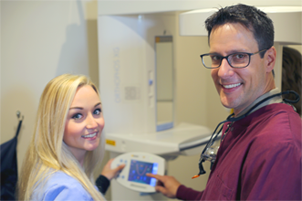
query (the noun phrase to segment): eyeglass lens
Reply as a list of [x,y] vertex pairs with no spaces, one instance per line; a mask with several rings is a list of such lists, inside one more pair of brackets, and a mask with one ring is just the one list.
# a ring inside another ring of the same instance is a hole
[[249,63],[250,58],[249,54],[245,53],[233,53],[235,54],[231,54],[226,57],[223,57],[219,55],[205,55],[202,57],[202,61],[206,68],[216,68],[220,66],[223,59],[224,58],[226,58],[230,66],[234,67],[235,68],[241,68],[246,67]]

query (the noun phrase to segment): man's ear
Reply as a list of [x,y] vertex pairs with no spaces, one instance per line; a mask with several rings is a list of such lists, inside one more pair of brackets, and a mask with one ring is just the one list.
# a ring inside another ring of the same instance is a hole
[[266,68],[266,72],[271,72],[274,68],[276,60],[276,50],[274,46],[271,47],[271,48],[267,50],[264,57],[265,57],[266,61],[265,60]]

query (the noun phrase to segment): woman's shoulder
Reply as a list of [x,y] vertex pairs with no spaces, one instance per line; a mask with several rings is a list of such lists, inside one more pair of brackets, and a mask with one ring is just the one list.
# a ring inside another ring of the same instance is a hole
[[62,171],[57,171],[53,173],[49,176],[47,183],[47,184],[51,185],[52,183],[53,185],[60,184],[62,185],[67,184],[72,184],[77,185],[77,184],[81,185],[75,178],[69,175]]
[[40,188],[36,188],[33,195],[35,200],[92,200],[91,196],[90,195],[84,188],[79,181],[74,178],[71,176],[61,171],[56,171],[49,176],[45,183],[41,183]]

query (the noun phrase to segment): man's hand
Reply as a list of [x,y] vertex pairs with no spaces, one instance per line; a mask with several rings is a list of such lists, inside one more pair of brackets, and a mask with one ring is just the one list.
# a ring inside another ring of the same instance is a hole
[[104,167],[101,173],[101,175],[105,176],[108,180],[110,180],[115,177],[118,173],[120,171],[125,167],[125,164],[120,165],[117,167],[113,169],[111,169],[111,163],[112,163],[114,159],[110,159]]
[[176,198],[176,195],[178,187],[181,185],[174,177],[170,176],[166,176],[156,175],[149,173],[147,173],[146,176],[151,177],[152,177],[158,180],[157,184],[155,188],[157,192],[160,192],[167,197],[172,198]]

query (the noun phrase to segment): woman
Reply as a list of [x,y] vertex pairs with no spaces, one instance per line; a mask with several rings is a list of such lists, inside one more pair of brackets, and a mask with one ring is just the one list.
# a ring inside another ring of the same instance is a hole
[[[102,161],[104,150],[104,137],[101,133],[104,126],[104,120],[102,112],[102,108],[97,88],[87,77],[83,76],[65,74],[57,77],[50,81],[45,88],[40,99],[35,128],[33,137],[24,162],[19,183],[18,196],[19,200],[105,200],[94,184],[93,172],[98,162]],[[123,165],[110,171],[110,160],[105,167],[103,172],[107,172],[104,176],[109,175],[107,179],[112,179],[117,172],[123,168]]]
[[[289,47],[284,46],[283,48],[282,69],[282,91],[293,90],[298,93],[301,98],[302,88],[302,57],[301,53],[297,50]],[[296,109],[296,110],[302,118],[301,105],[301,99],[296,103],[292,103],[292,104]],[[295,99],[295,97],[291,96],[286,97],[290,99]]]

